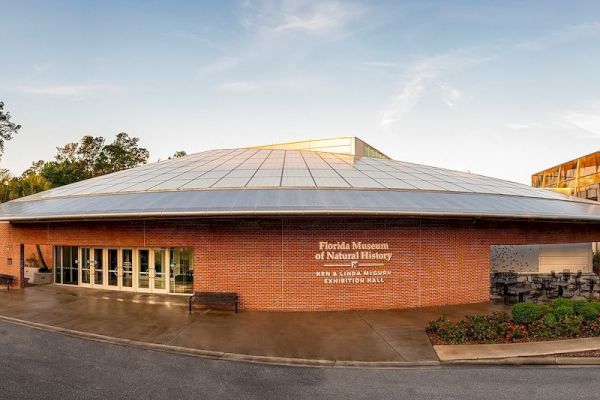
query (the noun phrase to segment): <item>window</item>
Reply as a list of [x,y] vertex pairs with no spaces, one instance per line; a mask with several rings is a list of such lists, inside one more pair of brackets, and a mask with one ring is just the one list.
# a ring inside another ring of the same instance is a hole
[[191,249],[172,248],[169,250],[170,258],[170,279],[171,293],[193,293],[193,254]]

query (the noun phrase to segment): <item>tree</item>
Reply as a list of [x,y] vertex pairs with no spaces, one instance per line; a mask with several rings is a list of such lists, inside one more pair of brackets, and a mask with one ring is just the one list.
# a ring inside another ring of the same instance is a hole
[[178,150],[172,155],[174,156],[169,157],[169,159],[173,159],[183,157],[187,155],[187,152],[183,150]]
[[40,174],[46,163],[44,160],[40,160],[32,162],[32,164],[28,169],[23,172],[22,176],[34,175],[35,174]]
[[119,133],[111,144],[106,145],[103,137],[84,136],[79,142],[68,143],[61,147],[57,147],[57,152],[53,161],[36,161],[19,177],[12,177],[9,171],[0,169],[0,202],[2,202],[29,195],[48,189],[65,185],[93,177],[134,167],[146,163],[149,157],[149,153],[147,149],[139,147],[139,138],[131,137],[125,133]]
[[7,169],[0,169],[0,202],[5,202],[11,199],[10,192],[10,183],[13,178],[9,170]]
[[84,168],[82,163],[75,161],[64,161],[60,162],[56,161],[50,161],[45,164],[39,173],[41,177],[45,178],[47,181],[51,182],[52,187],[57,187],[80,181],[92,177]]
[[4,110],[4,103],[0,100],[0,158],[4,151],[5,142],[11,140],[15,134],[17,134],[21,127],[21,125],[18,125],[10,121],[11,117],[10,113]]
[[104,146],[102,158],[100,162],[102,165],[102,173],[109,173],[131,168],[147,163],[149,156],[149,151],[146,149],[138,146],[139,138],[132,138],[126,133],[119,133],[111,144]]
[[9,196],[11,200],[22,197],[38,193],[52,188],[52,183],[47,180],[43,177],[39,175],[34,174],[32,175],[24,176],[20,178],[14,178],[10,181],[9,188]]
[[104,147],[105,139],[102,137],[94,137],[87,135],[82,138],[76,151],[79,160],[83,163],[83,167],[90,176],[94,176],[100,174],[103,168],[102,162],[103,163],[105,158],[104,151],[105,145]]

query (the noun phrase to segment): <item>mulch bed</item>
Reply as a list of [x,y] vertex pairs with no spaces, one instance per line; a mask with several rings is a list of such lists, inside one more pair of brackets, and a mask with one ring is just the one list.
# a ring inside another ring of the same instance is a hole
[[600,350],[592,350],[590,351],[578,352],[570,353],[566,353],[556,354],[556,356],[565,357],[600,357]]

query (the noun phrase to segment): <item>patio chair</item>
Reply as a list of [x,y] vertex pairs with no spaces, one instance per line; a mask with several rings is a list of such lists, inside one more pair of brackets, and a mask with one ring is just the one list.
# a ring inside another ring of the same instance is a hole
[[574,297],[577,290],[576,284],[570,283],[567,287],[563,289],[562,297],[568,298],[572,298]]
[[551,270],[550,274],[552,279],[553,279],[555,282],[558,278],[555,271],[553,270]]
[[530,300],[535,303],[538,303],[539,299],[544,295],[544,291],[540,288],[535,288],[529,294],[527,298],[529,300]]
[[540,274],[532,274],[531,277],[531,281],[532,287],[536,288],[541,288],[542,286],[542,281],[539,275]]
[[565,269],[564,271],[563,269],[562,277],[563,281],[568,282],[570,280],[571,274],[569,269]]
[[514,304],[518,302],[518,295],[514,289],[517,287],[515,285],[511,285],[510,287],[509,285],[508,291],[507,293],[503,295],[504,304]]

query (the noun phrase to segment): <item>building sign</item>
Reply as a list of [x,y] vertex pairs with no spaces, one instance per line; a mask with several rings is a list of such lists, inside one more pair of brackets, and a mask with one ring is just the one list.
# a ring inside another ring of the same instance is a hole
[[314,255],[315,260],[322,262],[322,268],[314,274],[317,278],[322,279],[323,283],[336,285],[384,283],[386,278],[392,275],[392,271],[386,268],[386,263],[390,262],[393,256],[388,243],[374,243],[357,241],[347,242],[335,242],[319,241],[318,250]]

